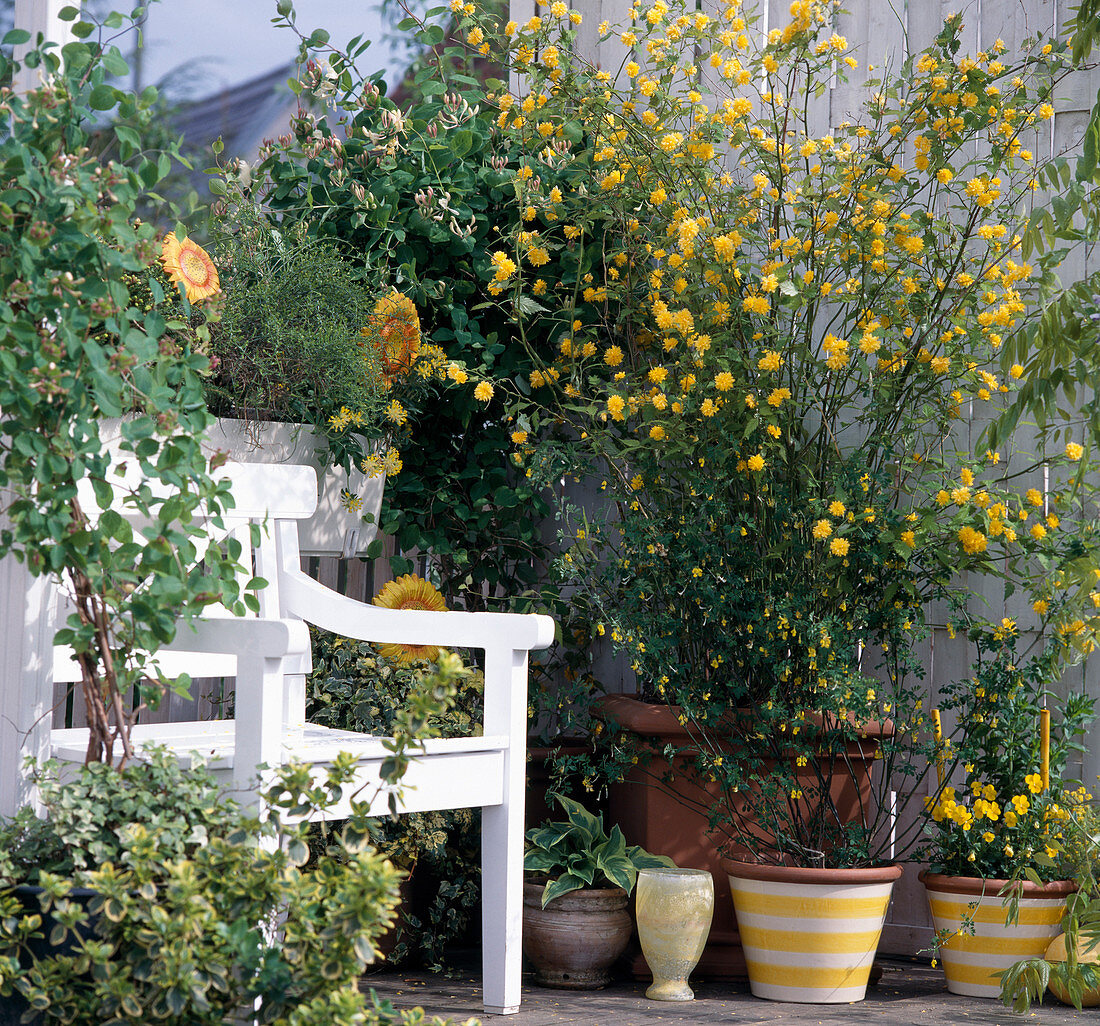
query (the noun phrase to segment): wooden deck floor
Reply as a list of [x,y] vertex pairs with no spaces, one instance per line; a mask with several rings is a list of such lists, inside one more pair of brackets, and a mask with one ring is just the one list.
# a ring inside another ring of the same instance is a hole
[[771,1002],[752,998],[746,984],[693,982],[697,1000],[683,1005],[647,1001],[643,983],[621,979],[603,991],[573,992],[538,988],[525,975],[522,1010],[510,1017],[486,1017],[480,1011],[480,976],[468,971],[450,977],[420,972],[382,971],[363,980],[399,1008],[423,1007],[425,1011],[461,1023],[472,1017],[514,1026],[559,1026],[564,1023],[591,1026],[673,1026],[720,1023],[730,1026],[771,1023],[835,1026],[854,1023],[875,1026],[1065,1026],[1069,1024],[1100,1024],[1100,1011],[1091,1008],[1080,1012],[1056,1003],[1038,1006],[1021,1016],[993,1001],[948,995],[941,972],[918,962],[885,961],[881,980],[861,1003],[837,1005],[803,1005]]

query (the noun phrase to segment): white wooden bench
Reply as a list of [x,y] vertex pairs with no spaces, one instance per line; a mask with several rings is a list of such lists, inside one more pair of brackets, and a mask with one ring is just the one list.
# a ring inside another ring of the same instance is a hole
[[[398,810],[404,812],[481,807],[482,815],[483,977],[485,1012],[503,1014],[519,1011],[521,918],[528,654],[553,642],[553,620],[542,615],[388,610],[346,598],[317,583],[301,570],[297,521],[311,516],[317,504],[317,476],[310,466],[226,464],[236,505],[224,524],[242,543],[247,572],[270,582],[259,594],[259,615],[240,618],[215,609],[193,627],[182,626],[173,644],[159,654],[158,662],[167,676],[236,677],[235,719],[135,726],[133,741],[166,745],[184,762],[200,754],[211,770],[238,790],[253,788],[259,764],[274,766],[296,759],[323,770],[339,751],[357,755],[357,777],[344,793],[374,798],[372,813],[386,815],[390,796],[381,786],[380,767],[388,755],[381,738],[308,724],[305,720],[305,683],[312,664],[307,623],[356,640],[480,649],[485,652],[484,719],[482,736],[427,740],[398,787]],[[78,680],[77,668],[66,650],[57,648],[50,684],[25,661],[21,685],[0,684],[0,734],[13,724],[22,729],[23,751],[79,762],[85,757],[87,729],[50,729],[53,682]],[[250,523],[262,523],[260,544],[250,545]],[[328,813],[336,819],[348,813],[349,798]],[[27,605],[44,608],[32,584]],[[31,624],[31,634],[42,634],[42,624]]]

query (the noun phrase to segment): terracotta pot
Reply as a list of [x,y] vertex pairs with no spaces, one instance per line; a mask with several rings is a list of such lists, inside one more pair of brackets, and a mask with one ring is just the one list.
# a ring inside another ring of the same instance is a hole
[[[1019,922],[1006,926],[1007,911],[1000,894],[1009,881],[1002,880],[948,876],[924,871],[919,875],[926,889],[936,931],[955,934],[938,949],[950,993],[1000,999],[1001,987],[997,974],[1021,959],[1043,956],[1052,939],[1060,933],[1067,898],[1077,887],[1070,881],[1058,881],[1039,887],[1025,880],[1019,906]],[[964,918],[973,920],[973,934],[963,927]]]
[[389,959],[401,938],[403,930],[402,913],[413,910],[414,899],[416,864],[414,863],[407,876],[402,879],[399,885],[399,899],[394,911],[394,922],[376,942],[376,946],[379,952],[378,963]]
[[626,947],[632,934],[632,921],[627,909],[628,895],[620,888],[578,890],[558,897],[542,908],[543,884],[524,882],[524,896],[522,949],[535,968],[536,982],[543,986],[564,989],[589,990],[602,988],[610,982],[610,968]]
[[[719,845],[729,841],[710,832],[706,813],[722,796],[717,784],[705,785],[696,779],[689,756],[681,755],[670,761],[660,751],[669,744],[678,749],[688,749],[693,741],[684,725],[679,722],[676,707],[646,703],[630,696],[612,695],[599,700],[594,707],[601,718],[641,738],[653,754],[648,765],[634,765],[624,780],[609,789],[608,818],[621,828],[628,842],[670,857],[678,866],[710,870],[715,880],[715,908],[712,928],[697,970],[697,976],[744,980],[748,974],[738,935],[733,905],[718,852]],[[850,743],[833,779],[833,800],[848,822],[857,819],[871,796],[871,774],[880,738],[892,734],[892,723],[868,725],[865,737]],[[650,971],[640,953],[631,966],[635,977],[645,978]],[[751,795],[745,804],[751,808]]]
[[826,869],[748,864],[722,859],[736,912],[752,995],[765,999],[807,1003],[844,1003],[863,1000],[894,883],[903,873],[900,865],[855,869]]

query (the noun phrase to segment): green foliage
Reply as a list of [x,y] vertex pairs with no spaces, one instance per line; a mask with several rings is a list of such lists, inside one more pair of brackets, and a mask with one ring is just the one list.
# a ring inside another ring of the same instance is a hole
[[[212,777],[203,770],[182,771],[166,756],[152,753],[149,767],[86,767],[76,789],[48,783],[42,794],[51,820],[42,830],[55,844],[31,837],[32,849],[7,854],[0,889],[0,996],[20,995],[48,1023],[96,1022],[111,1026],[140,1026],[155,1021],[171,1026],[218,1026],[251,1015],[272,1026],[319,1026],[331,1023],[377,1024],[426,1022],[421,1012],[395,1014],[390,1006],[358,993],[358,978],[377,955],[376,942],[392,922],[401,871],[369,842],[374,826],[366,814],[376,794],[352,802],[352,815],[335,836],[326,858],[309,863],[309,827],[345,795],[355,773],[355,757],[341,753],[318,781],[309,765],[282,766],[262,796],[263,818],[244,811],[221,796]],[[392,758],[383,768],[384,785],[398,784],[419,737],[430,733],[429,723],[445,715],[462,670],[455,659],[445,656],[393,722]],[[57,842],[80,844],[87,840],[95,851],[86,868],[57,856]],[[5,888],[31,878],[37,868],[38,909]],[[74,887],[94,890],[90,906],[73,900]],[[32,856],[43,851],[55,873],[32,865]],[[20,816],[8,837],[24,839],[25,816]],[[41,946],[48,924],[51,949]]]
[[574,800],[562,795],[555,795],[556,800],[568,817],[564,821],[552,822],[527,830],[524,870],[541,878],[548,877],[542,896],[543,908],[558,896],[583,888],[620,887],[629,894],[633,889],[639,869],[675,866],[667,856],[652,855],[637,845],[628,846],[618,825],[614,825],[609,834],[605,831],[602,814],[595,816]]
[[39,767],[34,778],[43,807],[49,812],[49,819],[40,819],[27,807],[0,828],[0,848],[10,860],[0,884],[21,883],[38,884],[40,873],[65,878],[104,864],[124,860],[129,849],[131,828],[138,825],[157,836],[160,855],[165,861],[186,858],[208,840],[207,821],[216,822],[232,814],[236,806],[220,796],[208,772],[182,770],[177,760],[164,753],[150,753],[120,773],[102,762],[84,766],[77,775],[62,775],[62,765],[52,760]]
[[[172,165],[171,153],[144,152],[128,165],[97,160],[88,149],[89,133],[103,115],[117,115],[136,127],[147,124],[154,91],[137,98],[108,84],[122,62],[117,47],[92,41],[98,26],[77,21],[78,41],[66,46],[64,70],[57,69],[57,50],[45,45],[28,53],[25,64],[52,72],[46,84],[22,96],[7,95],[0,107],[0,162],[8,169],[0,199],[0,390],[0,484],[11,496],[0,538],[0,554],[14,554],[35,575],[51,574],[64,581],[77,609],[56,639],[76,650],[91,727],[88,760],[129,757],[129,723],[122,699],[136,686],[144,702],[155,703],[166,689],[185,691],[188,681],[166,681],[150,655],[174,636],[178,621],[195,616],[214,601],[244,611],[236,576],[239,546],[209,549],[203,569],[194,568],[202,529],[194,519],[201,505],[218,515],[230,503],[228,488],[218,483],[199,446],[209,420],[202,394],[202,328],[175,317],[169,306],[135,307],[128,285],[135,278],[148,278],[156,252],[151,226],[135,222],[135,209]],[[121,418],[118,455],[133,471],[126,479],[109,472],[112,458],[100,437],[103,418]],[[123,508],[146,523],[140,534],[120,514]],[[90,484],[100,516],[77,489]]]
[[[244,205],[234,211],[233,233],[214,246],[223,292],[220,322],[212,329],[211,352],[217,367],[207,382],[207,397],[212,412],[223,416],[307,423],[330,442],[334,462],[343,466],[363,455],[361,438],[377,438],[384,432],[383,408],[386,390],[378,357],[361,334],[371,315],[374,299],[352,265],[330,243],[307,237],[300,228],[283,234],[264,222],[257,212]],[[352,410],[362,418],[349,433],[334,431],[329,422],[344,409]]]
[[[418,900],[399,907],[397,944],[386,960],[396,964],[413,957],[436,970],[443,966],[447,947],[463,936],[480,904],[480,816],[477,810],[458,809],[396,816],[378,822],[374,840],[379,850],[410,876],[416,873],[412,892]],[[408,705],[410,695],[423,688],[426,672],[422,666],[405,666],[383,659],[372,645],[316,631],[313,640],[314,669],[307,686],[307,716],[310,722],[341,729],[386,736],[393,734],[396,719]],[[481,734],[483,675],[477,669],[464,672],[454,701],[442,712],[432,715],[425,724],[425,736],[455,737]]]
[[[1041,1001],[1051,981],[1059,985],[1076,1009],[1081,1010],[1083,992],[1100,988],[1100,912],[1100,810],[1095,806],[1083,806],[1077,809],[1062,838],[1056,841],[1057,851],[1055,857],[1059,877],[1072,879],[1079,889],[1068,897],[1066,911],[1061,923],[1066,949],[1066,960],[1050,962],[1045,958],[1021,960],[1005,971],[1001,978],[1003,1003],[1018,1012],[1027,1011],[1035,1000]],[[1040,877],[1032,870],[1021,874],[1037,883]],[[1018,901],[1010,900],[1010,912],[1018,908]],[[1078,951],[1082,941],[1084,950]]]
[[[502,142],[484,108],[485,90],[469,69],[453,74],[450,57],[462,57],[458,47],[443,47],[438,63],[428,58],[416,73],[418,101],[401,111],[354,67],[366,43],[354,39],[343,52],[327,44],[327,33],[301,33],[303,64],[314,50],[328,61],[327,69],[310,60],[298,86],[304,96],[324,101],[334,112],[323,116],[305,113],[293,123],[293,136],[265,149],[251,173],[250,196],[267,208],[282,231],[301,223],[312,237],[331,241],[360,266],[365,279],[378,289],[390,284],[416,301],[426,338],[443,347],[449,358],[492,380],[525,379],[536,365],[515,341],[511,319],[487,304],[492,271],[487,250],[519,220],[510,181],[522,155]],[[469,389],[451,389],[440,399],[412,412],[400,445],[404,472],[388,480],[380,524],[398,542],[392,570],[398,574],[413,570],[409,551],[431,552],[443,594],[453,603],[460,594],[468,608],[532,608],[537,599],[538,563],[547,553],[537,525],[548,509],[542,496],[512,461],[511,425],[498,401],[480,402]],[[401,26],[430,47],[443,42],[443,29],[414,21]],[[276,19],[296,32],[292,7]]]
[[[1072,58],[1075,65],[1080,67],[1092,51],[1100,34],[1100,4],[1095,0],[1081,0],[1080,5],[1074,9],[1073,15],[1066,24],[1066,31],[1070,34]],[[1078,181],[1090,181],[1094,178],[1100,153],[1100,94],[1092,110],[1082,143],[1082,154],[1077,163],[1076,174]]]

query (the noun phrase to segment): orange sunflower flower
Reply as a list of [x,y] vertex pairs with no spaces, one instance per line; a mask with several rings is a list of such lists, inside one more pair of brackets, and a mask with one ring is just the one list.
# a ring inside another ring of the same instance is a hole
[[[415,575],[406,574],[386,584],[373,599],[374,605],[390,609],[403,609],[426,610],[441,612],[446,610],[445,602],[440,592],[429,582]],[[381,654],[387,659],[404,664],[409,664],[417,660],[434,661],[440,652],[438,646],[388,643],[379,646]]]
[[189,302],[194,303],[204,300],[216,294],[220,288],[218,273],[210,257],[202,247],[188,238],[179,241],[174,232],[169,232],[163,240],[160,260],[165,271],[172,281],[182,286]]
[[369,324],[361,330],[361,334],[371,340],[382,364],[384,381],[388,385],[411,369],[419,354],[421,339],[421,328],[415,303],[408,297],[393,289],[391,294],[378,300],[369,319]]

